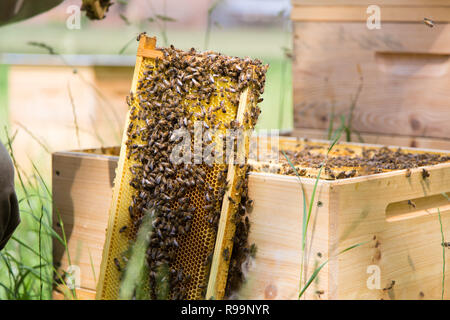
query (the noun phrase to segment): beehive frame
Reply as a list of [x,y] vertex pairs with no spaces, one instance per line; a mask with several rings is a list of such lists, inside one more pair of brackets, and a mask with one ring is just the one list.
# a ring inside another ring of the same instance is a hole
[[[113,263],[114,256],[111,252],[119,248],[125,248],[128,244],[125,238],[115,237],[120,227],[131,223],[126,210],[124,210],[124,204],[128,205],[127,198],[131,197],[128,187],[123,189],[125,172],[128,168],[126,156],[127,152],[126,144],[128,132],[124,132],[121,151],[117,170],[107,230],[106,239],[103,252],[100,275],[97,290],[97,299],[114,299],[118,297],[119,275]],[[236,206],[232,203],[239,203],[240,195],[235,189],[238,175],[242,177],[245,171],[245,167],[241,168],[231,162],[228,166],[227,180],[230,186],[223,199],[220,218],[211,266],[206,297],[208,298],[221,299],[224,295],[227,277],[229,261],[221,254],[226,247],[231,252],[235,226],[231,219]],[[156,49],[156,38],[151,38],[144,35],[140,38],[131,92],[136,93],[138,87],[139,75],[145,59],[163,58],[163,52]],[[240,95],[235,119],[240,123],[244,123],[244,117],[250,113],[250,109],[254,102],[250,97],[249,88],[245,88]],[[245,153],[248,154],[249,137],[245,136]],[[127,118],[126,129],[130,122],[130,112]]]

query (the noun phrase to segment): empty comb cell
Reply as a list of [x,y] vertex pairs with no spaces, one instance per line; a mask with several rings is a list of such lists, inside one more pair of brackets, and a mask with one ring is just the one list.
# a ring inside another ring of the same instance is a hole
[[[115,183],[97,293],[98,299],[117,299],[120,286],[121,268],[117,268],[117,258],[123,254],[135,238],[144,214],[154,209],[153,228],[146,258],[149,269],[148,290],[151,298],[157,298],[156,274],[161,266],[168,266],[169,299],[198,299],[209,298],[220,299],[224,296],[236,225],[240,226],[236,218],[241,200],[247,201],[242,185],[246,175],[250,134],[259,116],[258,100],[263,91],[267,67],[257,60],[228,57],[212,52],[199,53],[192,49],[186,52],[174,48],[156,49],[156,39],[143,36],[140,39],[131,93],[127,100],[129,108]],[[126,226],[127,232],[120,232]]]

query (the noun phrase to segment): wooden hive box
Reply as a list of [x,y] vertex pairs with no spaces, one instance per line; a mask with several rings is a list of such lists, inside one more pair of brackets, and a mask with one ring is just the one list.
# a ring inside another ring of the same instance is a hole
[[[450,162],[426,167],[429,177],[423,178],[421,168],[412,169],[410,177],[406,177],[406,169],[368,176],[362,176],[340,180],[319,180],[307,238],[307,260],[304,279],[310,276],[313,269],[326,260],[331,259],[308,290],[305,297],[311,299],[440,299],[442,280],[442,243],[438,213],[438,207],[441,214],[445,240],[450,238],[450,203],[442,193],[450,192]],[[297,299],[299,292],[303,205],[302,187],[305,192],[306,206],[310,201],[316,179],[303,177],[299,183],[298,177],[258,172],[252,172],[249,177],[249,197],[255,201],[251,216],[250,243],[255,243],[257,247],[256,259],[250,261],[246,283],[237,297],[249,299]],[[73,264],[79,265],[81,270],[81,285],[79,298],[94,298],[95,282],[92,269],[98,276],[111,196],[111,184],[118,157],[111,155],[100,155],[90,152],[62,152],[53,154],[53,195],[55,211],[55,228],[58,232],[56,209],[61,214],[69,241],[68,245]],[[62,267],[68,267],[67,256],[62,247],[55,242],[55,257],[62,261]],[[371,145],[353,144],[338,144],[334,148],[360,150]],[[365,243],[341,255],[335,254],[358,243]],[[379,275],[379,287],[366,284]],[[281,144],[296,144],[298,139],[284,139]],[[425,150],[411,149],[415,154]],[[450,276],[450,271],[446,271],[447,280]],[[446,288],[445,297],[449,294]],[[408,204],[409,199],[414,205]]]
[[[100,265],[108,218],[109,208],[111,201],[113,183],[118,160],[119,147],[100,150],[86,150],[82,152],[55,152],[52,157],[53,228],[62,236],[62,228],[59,222],[61,218],[68,243],[68,253],[58,240],[53,240],[53,258],[58,267],[58,272],[68,269],[69,265],[74,265],[80,267],[80,287],[77,291],[77,299],[95,299],[95,289],[100,270]],[[63,295],[55,291],[54,298],[62,299]],[[68,291],[63,286],[61,291]]]
[[[334,113],[334,129],[340,125],[342,114],[349,118],[352,103],[357,97],[352,119],[352,129],[360,134],[364,142],[430,148],[450,149],[450,128],[447,124],[450,120],[450,58],[450,2],[443,0],[397,0],[375,1],[381,10],[381,28],[372,30],[367,27],[367,20],[373,13],[367,13],[368,6],[376,3],[363,0],[292,0],[292,9],[294,56],[293,70],[294,116],[295,135],[313,138],[325,138]],[[436,24],[432,28],[423,23],[425,17],[433,20]],[[352,141],[358,141],[359,137],[355,134]]]

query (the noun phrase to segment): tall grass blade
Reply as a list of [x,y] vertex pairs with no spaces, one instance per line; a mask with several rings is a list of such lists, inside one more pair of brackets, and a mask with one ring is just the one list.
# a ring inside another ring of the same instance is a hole
[[[302,234],[302,258],[300,274],[300,288],[302,287],[303,279],[303,274],[306,262],[305,260],[306,258],[305,251],[307,239],[307,232],[315,200],[316,191],[321,174],[326,162],[326,157],[324,162],[321,166],[316,177],[311,197],[309,203],[308,210],[306,207],[306,196],[302,182],[300,176],[297,169],[293,164],[285,152],[282,149],[282,152],[288,163],[294,171],[300,183],[302,188],[303,204],[303,211]],[[341,136],[343,128],[341,127],[334,135],[334,139],[331,143],[328,149],[326,156],[327,157],[333,148],[339,140]]]
[[[316,268],[311,276],[308,280],[305,285],[301,290],[298,298],[300,299],[309,287],[314,281],[317,277],[324,266],[328,263],[330,259],[327,259],[326,261],[322,263],[319,267]],[[348,251],[361,246],[369,242],[370,241],[366,241],[366,242],[359,243],[351,246],[343,250],[336,255],[336,257]]]
[[153,229],[152,223],[153,221],[154,212],[153,211],[145,216],[139,228],[136,241],[131,248],[131,255],[124,272],[124,276],[119,291],[119,299],[124,300],[130,300],[134,297],[141,299],[149,298],[149,296],[145,297],[142,287],[147,281],[148,270],[146,262],[146,252],[149,243],[150,235]]
[[[52,153],[49,147],[42,141],[32,132],[25,126],[21,123],[20,122],[16,122],[16,124],[20,127],[34,140],[49,154],[51,154]],[[12,145],[12,140],[11,143]]]
[[134,35],[133,37],[119,50],[118,54],[121,55],[125,52],[125,51],[136,38]]
[[210,7],[208,8],[207,15],[207,21],[205,34],[204,43],[204,50],[207,50],[209,46],[210,38],[211,31],[213,23],[212,22],[212,15],[213,13],[217,7],[223,0],[214,0]]
[[95,284],[96,282],[97,284],[96,274],[93,260],[91,252],[89,248],[88,249],[89,256],[91,268],[93,275]]
[[76,112],[76,108],[74,100],[70,86],[69,81],[67,84],[68,92],[71,104],[72,110],[73,118],[75,129],[76,136],[77,138],[78,148],[81,148],[80,138],[79,129]]
[[164,264],[159,267],[156,277],[156,287],[157,299],[160,300],[167,300],[169,297],[169,269],[167,264]]

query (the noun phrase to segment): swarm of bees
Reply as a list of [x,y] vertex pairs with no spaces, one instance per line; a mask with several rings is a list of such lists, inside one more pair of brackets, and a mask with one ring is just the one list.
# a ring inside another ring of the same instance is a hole
[[[190,162],[174,162],[171,158],[172,152],[181,139],[173,133],[181,128],[194,137],[195,133],[194,122],[200,121],[204,130],[215,129],[217,133],[228,129],[253,128],[261,111],[257,106],[263,91],[267,67],[258,60],[231,58],[211,51],[200,53],[193,49],[185,52],[172,47],[162,49],[163,59],[157,58],[146,64],[139,80],[136,92],[126,98],[130,109],[130,124],[127,130],[128,139],[126,143],[128,161],[132,163],[129,168],[132,178],[129,184],[135,191],[128,212],[132,221],[131,230],[137,230],[142,222],[144,214],[151,207],[156,213],[152,223],[153,227],[146,256],[149,269],[149,285],[150,295],[153,299],[157,297],[158,270],[163,266],[168,266],[169,299],[192,299],[205,297],[208,278],[223,199],[228,189],[227,164],[210,164]],[[240,245],[245,246],[248,233],[248,218],[242,223],[241,218],[251,205],[246,192],[246,164],[238,166],[237,171],[242,180],[237,187],[242,191],[229,201],[236,209],[235,220],[237,230],[235,240],[236,247],[223,253],[232,266],[229,274],[237,273],[242,256]],[[242,124],[235,120],[241,92],[250,87],[249,103],[251,107]],[[205,136],[201,143],[203,148],[211,147],[215,142],[215,136]],[[121,232],[128,230],[124,225]]]
[[[355,153],[354,150],[346,150],[340,155],[338,149],[327,157],[326,152],[328,145],[311,145],[306,142],[304,144],[300,144],[295,148],[285,148],[281,147],[279,158],[280,164],[275,166],[267,163],[254,166],[255,171],[269,172],[287,175],[297,175],[315,178],[318,170],[324,163],[325,165],[321,178],[331,180],[351,178],[356,176],[369,175],[396,170],[406,169],[405,175],[408,179],[411,175],[411,169],[420,167],[433,165],[450,161],[450,156],[434,153],[414,153],[402,150],[401,147],[395,150],[387,147],[377,148],[363,148],[359,154]],[[421,175],[423,179],[429,178],[430,174],[426,169],[422,169]],[[297,170],[294,170],[287,160],[284,154],[286,155]]]

